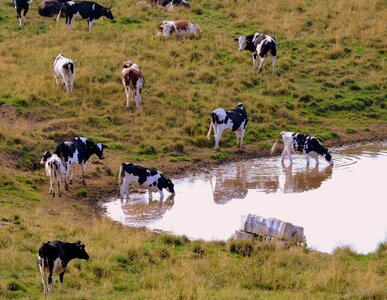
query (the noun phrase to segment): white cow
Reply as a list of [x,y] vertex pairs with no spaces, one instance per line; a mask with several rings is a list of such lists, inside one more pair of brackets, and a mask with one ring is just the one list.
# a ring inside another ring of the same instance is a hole
[[45,171],[50,180],[50,185],[49,194],[52,194],[53,198],[55,195],[54,182],[57,181],[58,187],[58,193],[60,198],[61,196],[61,188],[62,174],[66,174],[66,169],[63,164],[61,160],[56,154],[52,154],[50,151],[46,151],[43,156],[40,162],[40,163],[45,165]]
[[55,58],[53,65],[54,74],[56,81],[56,86],[59,87],[58,80],[60,75],[62,78],[63,86],[66,90],[68,94],[73,90],[75,67],[74,63],[71,59],[67,58],[60,54]]

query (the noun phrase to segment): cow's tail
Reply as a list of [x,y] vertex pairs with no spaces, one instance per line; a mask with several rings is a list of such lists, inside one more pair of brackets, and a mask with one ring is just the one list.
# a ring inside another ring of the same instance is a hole
[[64,4],[62,4],[57,17],[56,20],[57,22],[61,16],[62,12],[62,11],[64,8]]
[[272,156],[276,148],[278,143],[280,140],[282,136],[283,132],[280,133],[281,137],[277,139],[275,143],[273,145],[270,152],[270,156]]
[[122,163],[119,170],[118,179],[118,185],[121,185],[121,177],[125,176],[124,175],[123,172],[124,174],[124,168],[123,170],[124,163]]
[[211,135],[211,131],[213,130],[215,131],[214,127],[213,116],[212,114],[211,117],[210,125],[209,129],[207,133],[207,139],[210,139]]

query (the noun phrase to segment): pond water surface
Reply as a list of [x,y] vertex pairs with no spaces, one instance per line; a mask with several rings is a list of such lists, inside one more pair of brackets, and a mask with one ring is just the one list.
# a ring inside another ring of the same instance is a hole
[[149,200],[148,193],[135,192],[123,201],[114,197],[102,205],[108,217],[129,226],[145,226],[151,229],[163,230],[195,239],[214,240],[228,240],[241,225],[241,216],[249,213],[259,215],[265,218],[273,217],[303,227],[308,246],[319,251],[328,252],[339,246],[350,246],[359,253],[366,253],[374,251],[379,243],[387,239],[387,198],[386,194],[387,184],[387,143],[360,145],[333,149],[334,167],[328,166],[324,159],[320,159],[320,165],[316,168],[313,158],[308,168],[303,155],[295,155],[291,167],[286,159],[284,167],[281,163],[279,157],[257,159],[232,163],[214,168],[205,173],[173,181],[175,185],[176,194],[168,196],[168,191],[164,201],[159,201],[159,194],[153,194],[153,200]]

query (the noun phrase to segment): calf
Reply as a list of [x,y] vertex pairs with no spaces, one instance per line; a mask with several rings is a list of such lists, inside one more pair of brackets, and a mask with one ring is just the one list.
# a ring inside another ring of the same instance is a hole
[[61,160],[56,154],[52,154],[50,151],[46,151],[43,155],[43,156],[40,163],[45,165],[45,168],[46,174],[50,179],[50,185],[49,194],[52,194],[53,197],[55,197],[55,190],[53,186],[55,181],[56,180],[58,184],[58,193],[60,198],[61,196],[61,184],[62,174],[65,174],[66,170]]
[[68,94],[73,90],[75,67],[74,63],[71,59],[67,58],[60,54],[55,58],[53,65],[53,68],[57,89],[59,86],[58,82],[59,76],[62,77],[62,83]]
[[100,5],[94,2],[84,1],[76,2],[72,1],[68,1],[62,5],[60,13],[58,15],[57,20],[58,20],[63,10],[65,12],[66,20],[66,28],[72,28],[72,23],[74,18],[88,19],[89,33],[92,29],[94,19],[98,19],[103,16],[107,17],[109,19],[113,20],[114,18],[112,14],[111,7],[107,8]]
[[139,108],[139,102],[142,102],[142,98],[141,91],[142,93],[142,88],[145,82],[143,74],[141,70],[138,65],[129,60],[128,62],[124,63],[122,71],[122,80],[124,87],[126,95],[126,108],[129,109],[129,102],[131,95],[135,99],[136,107]]
[[74,167],[69,181],[70,169],[72,164],[82,164],[82,183],[85,184],[85,175],[86,166],[87,162],[91,155],[96,154],[99,159],[104,159],[103,149],[108,147],[101,143],[95,143],[83,137],[77,137],[70,141],[60,142],[57,146],[55,152],[59,157],[63,157],[65,162],[66,168],[65,185],[66,191],[69,188],[68,183],[72,183],[74,176]]
[[[88,260],[89,256],[85,250],[85,246],[80,240],[75,243],[68,243],[60,241],[45,241],[41,246],[38,251],[38,258],[39,266],[44,293],[46,295],[47,292],[52,292],[53,287],[52,283],[54,274],[59,273],[59,283],[61,288],[63,281],[64,274],[68,264],[71,260],[76,258]],[[48,279],[48,283],[49,287],[46,290],[46,270],[49,274]]]
[[211,113],[211,119],[210,126],[209,130],[207,134],[207,138],[210,139],[211,131],[213,128],[215,140],[215,150],[219,150],[219,142],[221,137],[224,130],[230,130],[236,132],[237,142],[237,146],[243,147],[243,143],[246,127],[248,120],[246,111],[242,103],[239,103],[234,110],[226,110],[222,108],[218,108]]
[[19,22],[19,27],[23,26],[22,25],[21,16],[21,12],[23,9],[24,25],[26,25],[26,16],[29,10],[30,3],[33,1],[25,0],[14,0],[14,3],[13,1],[17,14],[17,18]]
[[[331,153],[328,149],[322,146],[318,140],[314,137],[303,134],[283,131],[280,135],[281,135],[284,144],[284,148],[281,155],[281,162],[284,163],[285,156],[288,156],[291,164],[293,163],[292,158],[292,152],[299,152],[304,153],[308,166],[309,164],[309,156],[314,157],[316,162],[316,167],[319,163],[318,155],[323,155],[328,163],[333,166],[333,161]],[[273,144],[271,151],[271,155],[274,152],[279,139]]]
[[128,198],[128,194],[129,184],[130,184],[136,188],[140,188],[147,189],[149,194],[149,198],[152,198],[152,192],[159,192],[161,201],[164,197],[163,188],[173,194],[175,193],[174,189],[174,185],[171,180],[166,178],[163,174],[156,170],[152,170],[145,168],[141,166],[130,163],[122,163],[119,171],[118,182],[120,183],[122,177],[124,177],[123,182],[120,189],[120,195],[122,200],[126,194]]
[[39,15],[47,17],[51,17],[58,14],[61,8],[62,4],[60,1],[56,0],[42,0],[38,6],[38,11]]
[[276,41],[274,38],[268,35],[257,33],[246,36],[240,36],[239,38],[233,39],[239,43],[239,51],[248,50],[252,55],[253,60],[253,64],[254,70],[257,66],[256,58],[258,53],[260,59],[259,72],[261,72],[265,56],[270,53],[272,57],[273,74],[276,63],[277,58]]
[[187,21],[183,20],[174,21],[164,20],[158,27],[158,35],[162,35],[165,37],[169,37],[175,34],[182,37],[193,35],[195,36],[199,36],[201,31],[200,27],[197,25]]

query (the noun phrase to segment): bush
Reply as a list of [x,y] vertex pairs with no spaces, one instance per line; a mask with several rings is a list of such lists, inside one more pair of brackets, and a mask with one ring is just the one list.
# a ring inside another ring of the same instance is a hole
[[81,198],[87,198],[88,196],[88,191],[86,189],[82,188],[80,188],[76,193],[76,197]]
[[233,240],[230,244],[230,252],[236,254],[238,254],[242,256],[246,256],[250,257],[253,252],[254,248],[254,241],[242,239],[244,240]]

